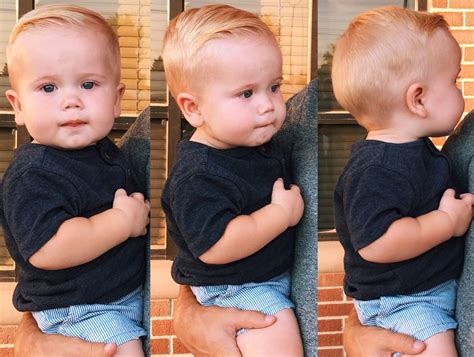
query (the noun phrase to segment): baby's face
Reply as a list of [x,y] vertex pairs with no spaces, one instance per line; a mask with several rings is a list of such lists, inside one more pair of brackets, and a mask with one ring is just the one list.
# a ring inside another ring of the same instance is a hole
[[427,130],[426,135],[431,136],[444,136],[450,134],[459,120],[464,110],[464,100],[461,92],[457,86],[456,83],[460,70],[461,56],[461,51],[458,44],[451,34],[444,30],[439,29],[433,35],[432,43],[429,45],[431,59],[434,64],[430,68],[430,73],[427,82],[427,94],[425,98],[425,106],[428,111]]
[[15,110],[15,119],[17,124],[26,126],[35,143],[66,149],[78,149],[92,144],[109,134],[115,119],[120,113],[120,101],[124,86],[118,83],[112,54],[109,52],[105,37],[92,30],[83,29],[73,26],[63,26],[56,28],[48,28],[31,30],[22,34],[14,57],[15,77],[14,90],[6,93]]
[[250,38],[245,39],[233,38],[215,40],[208,44],[208,51],[212,56],[206,63],[206,68],[200,78],[206,78],[200,83],[201,87],[198,97],[199,108],[203,117],[204,124],[196,129],[196,136],[207,145],[218,148],[230,148],[238,146],[244,146],[251,147],[260,145],[270,140],[273,135],[279,130],[284,120],[286,112],[285,105],[280,90],[280,86],[282,79],[282,59],[280,50],[274,42],[266,39]]

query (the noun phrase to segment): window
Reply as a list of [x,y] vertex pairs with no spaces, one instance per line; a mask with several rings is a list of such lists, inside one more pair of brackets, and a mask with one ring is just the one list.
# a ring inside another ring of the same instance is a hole
[[318,166],[319,185],[318,192],[318,223],[320,239],[334,239],[335,235],[323,231],[334,229],[333,193],[337,179],[348,158],[351,144],[365,137],[366,131],[356,123],[352,116],[340,107],[333,94],[331,80],[331,67],[335,41],[340,36],[354,16],[368,9],[383,6],[393,5],[413,9],[426,10],[426,1],[404,0],[364,0],[360,1],[344,0],[318,0],[318,63],[319,101]]

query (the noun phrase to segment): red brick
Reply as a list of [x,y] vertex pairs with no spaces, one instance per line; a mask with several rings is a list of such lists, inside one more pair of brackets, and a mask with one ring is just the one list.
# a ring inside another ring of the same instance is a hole
[[323,273],[318,275],[318,286],[323,287],[329,287],[342,286],[344,277],[344,273]]
[[464,96],[473,96],[474,94],[474,82],[465,81],[464,84]]
[[461,12],[435,12],[438,14],[442,15],[446,20],[451,27],[458,27],[463,26],[463,13]]
[[318,357],[343,357],[344,353],[342,348],[338,348],[340,349],[318,349]]
[[464,50],[464,56],[463,60],[466,61],[474,61],[474,47],[465,47]]
[[153,317],[161,317],[170,316],[171,314],[171,304],[170,300],[151,300],[150,303],[150,315]]
[[467,112],[471,112],[469,111],[474,110],[474,99],[470,98],[465,98],[465,107],[464,111]]
[[433,0],[432,3],[432,7],[435,8],[447,8],[448,4],[448,0]]
[[150,342],[150,350],[151,354],[169,354],[173,351],[170,351],[170,339],[168,338],[159,338],[155,339],[151,339]]
[[342,333],[337,333],[335,334],[318,334],[318,345],[319,347],[332,346],[342,346]]
[[14,349],[11,347],[0,347],[0,357],[14,357]]
[[[456,39],[460,44],[473,44],[474,42],[474,30],[451,30],[452,33]],[[474,1],[473,4],[474,6]]]
[[342,288],[331,288],[327,289],[318,289],[318,302],[335,301],[342,301],[343,297],[343,295]]
[[178,338],[173,338],[173,350],[172,352],[176,354],[183,354],[190,353],[188,349],[184,346]]
[[352,309],[354,304],[350,303],[341,303],[339,304],[319,304],[318,307],[318,316],[321,317],[343,316],[347,316]]
[[461,66],[461,70],[460,75],[462,79],[474,79],[474,65],[470,65],[464,64]]
[[437,137],[435,138],[430,138],[434,145],[438,147],[439,148],[441,148],[444,144],[447,138],[448,137]]
[[318,332],[335,332],[342,331],[342,319],[331,319],[327,320],[318,320]]
[[465,26],[474,26],[474,12],[465,12],[465,17],[466,21]]
[[152,320],[152,336],[160,337],[161,336],[167,336],[174,335],[174,331],[172,321],[171,319],[165,319],[161,320]]
[[4,326],[0,326],[0,344],[13,344],[15,339],[15,335],[17,330],[17,326],[15,325],[2,325]]
[[470,0],[450,0],[449,5],[450,8],[453,9],[470,9],[474,8],[474,1]]

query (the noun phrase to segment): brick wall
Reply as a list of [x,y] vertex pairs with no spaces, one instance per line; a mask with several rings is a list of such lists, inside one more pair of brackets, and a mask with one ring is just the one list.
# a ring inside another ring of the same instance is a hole
[[172,315],[174,304],[174,300],[170,299],[164,300],[152,300],[150,312],[151,316],[151,341],[150,352],[152,356],[163,355],[170,355],[179,356],[189,353],[176,337],[173,330],[172,321]]
[[460,88],[462,89],[466,104],[465,109],[466,113],[474,109],[474,1],[470,0],[432,0],[431,5],[428,11],[443,14],[450,25],[453,34],[461,46],[462,51],[461,74],[460,72],[461,79],[459,82]]
[[14,336],[16,332],[17,326],[9,325],[7,326],[0,326],[0,357],[13,357]]

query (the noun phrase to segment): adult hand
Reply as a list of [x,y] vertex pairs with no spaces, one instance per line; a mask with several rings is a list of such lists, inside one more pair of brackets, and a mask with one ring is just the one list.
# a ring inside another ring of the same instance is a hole
[[30,313],[24,313],[17,332],[16,337],[14,351],[14,356],[27,357],[39,357],[43,356],[48,357],[58,356],[79,357],[112,357],[117,348],[115,344],[91,343],[78,338],[52,334],[51,335],[43,334],[39,329],[34,319]]
[[210,307],[201,306],[196,300],[190,288],[186,286],[180,286],[180,290],[174,312],[174,329],[176,334],[180,340],[188,349],[191,352],[197,356],[241,356],[241,355],[236,343],[236,330],[243,328],[263,328],[269,326],[275,322],[275,317],[271,316],[267,316],[261,313],[253,311],[244,311],[230,308]]
[[390,357],[393,352],[400,352],[409,355],[417,354],[423,351],[426,347],[424,343],[410,336],[393,332],[379,327],[369,327],[361,325],[356,313],[353,309],[346,321],[343,338],[344,347],[346,352],[349,357]]

